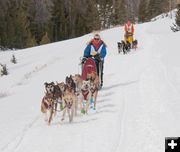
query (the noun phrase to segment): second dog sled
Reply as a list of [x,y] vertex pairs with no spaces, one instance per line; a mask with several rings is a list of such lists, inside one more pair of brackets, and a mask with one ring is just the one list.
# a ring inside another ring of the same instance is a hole
[[125,35],[125,40],[121,40],[121,42],[117,42],[118,48],[118,53],[120,54],[122,51],[124,55],[125,54],[129,52],[130,52],[131,49],[136,49],[138,44],[138,42],[135,38],[135,40],[133,40],[133,35],[127,35],[126,37]]

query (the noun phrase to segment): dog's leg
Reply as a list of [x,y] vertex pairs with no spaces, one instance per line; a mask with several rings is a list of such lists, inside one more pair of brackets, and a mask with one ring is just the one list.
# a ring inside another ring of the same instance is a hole
[[56,115],[57,110],[58,102],[57,104],[58,100],[59,99],[56,99],[56,103],[54,104],[55,106],[54,118]]
[[[71,116],[70,109],[68,107],[67,111],[69,119],[69,122],[71,122]],[[72,107],[71,106],[71,108],[72,108]]]
[[64,120],[65,114],[67,109],[66,107],[63,111],[63,114],[61,120],[62,122]]
[[50,116],[48,121],[48,125],[50,125],[52,119],[53,113],[54,104],[53,104],[50,110]]
[[121,43],[119,42],[117,42],[118,46],[118,52],[120,55],[121,49]]
[[81,97],[80,102],[80,110],[84,109],[83,108],[83,99]]
[[94,94],[94,111],[96,108],[96,104],[97,96],[98,92],[96,91]]
[[41,111],[43,114],[44,120],[47,121],[48,121],[47,111],[44,105],[42,103],[41,106]]
[[125,44],[123,44],[123,53],[126,54],[126,51]]
[[73,120],[74,108],[71,109],[70,122],[74,121]]
[[86,113],[87,114],[88,114],[88,110],[90,103],[88,99],[86,101],[86,111],[85,109]]
[[48,120],[47,111],[42,115],[44,115],[44,119],[47,123]]
[[75,100],[74,106],[73,109],[75,110],[73,110],[76,117],[77,115],[78,103],[78,97],[76,95]]

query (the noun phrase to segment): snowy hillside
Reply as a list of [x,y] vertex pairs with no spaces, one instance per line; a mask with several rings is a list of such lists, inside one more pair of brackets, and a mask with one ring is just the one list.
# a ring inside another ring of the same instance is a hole
[[[60,122],[61,116],[60,112],[52,122],[52,126],[48,126],[44,121],[40,109],[40,103],[45,91],[44,86],[44,82],[58,81],[59,82],[64,81],[66,76],[73,74],[80,73],[79,59],[82,55],[87,42],[92,38],[92,34],[86,35],[82,37],[48,45],[17,51],[0,52],[0,63],[7,64],[9,75],[0,77],[0,151],[3,152],[92,152],[155,152],[160,152],[164,151],[164,141],[166,136],[180,136],[180,51],[179,43],[180,41],[180,32],[173,33],[170,28],[174,20],[168,18],[164,18],[153,22],[135,25],[135,38],[138,39],[139,45],[138,49],[126,55],[118,54],[117,47],[117,42],[124,38],[123,27],[118,27],[107,30],[100,33],[101,37],[106,43],[108,52],[105,63],[104,76],[104,86],[98,95],[96,112],[85,115],[78,114],[74,121],[70,124],[66,118],[64,122]],[[14,53],[18,63],[14,64],[9,61]]]

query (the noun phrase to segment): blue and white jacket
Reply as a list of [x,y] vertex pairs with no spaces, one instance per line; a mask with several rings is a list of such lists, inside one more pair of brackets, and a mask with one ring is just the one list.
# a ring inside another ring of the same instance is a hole
[[85,48],[83,57],[91,57],[92,56],[92,52],[94,51],[100,54],[101,59],[103,62],[106,55],[106,46],[102,40],[101,41],[97,49],[96,48],[91,41],[90,43],[89,43],[86,48]]

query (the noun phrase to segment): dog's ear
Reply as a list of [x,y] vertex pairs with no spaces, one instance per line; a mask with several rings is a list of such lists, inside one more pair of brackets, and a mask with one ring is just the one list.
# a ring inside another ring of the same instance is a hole
[[55,83],[53,82],[49,83],[52,85],[55,85]]
[[65,81],[67,81],[68,77],[67,75]]
[[45,87],[49,84],[47,82],[44,83]]

